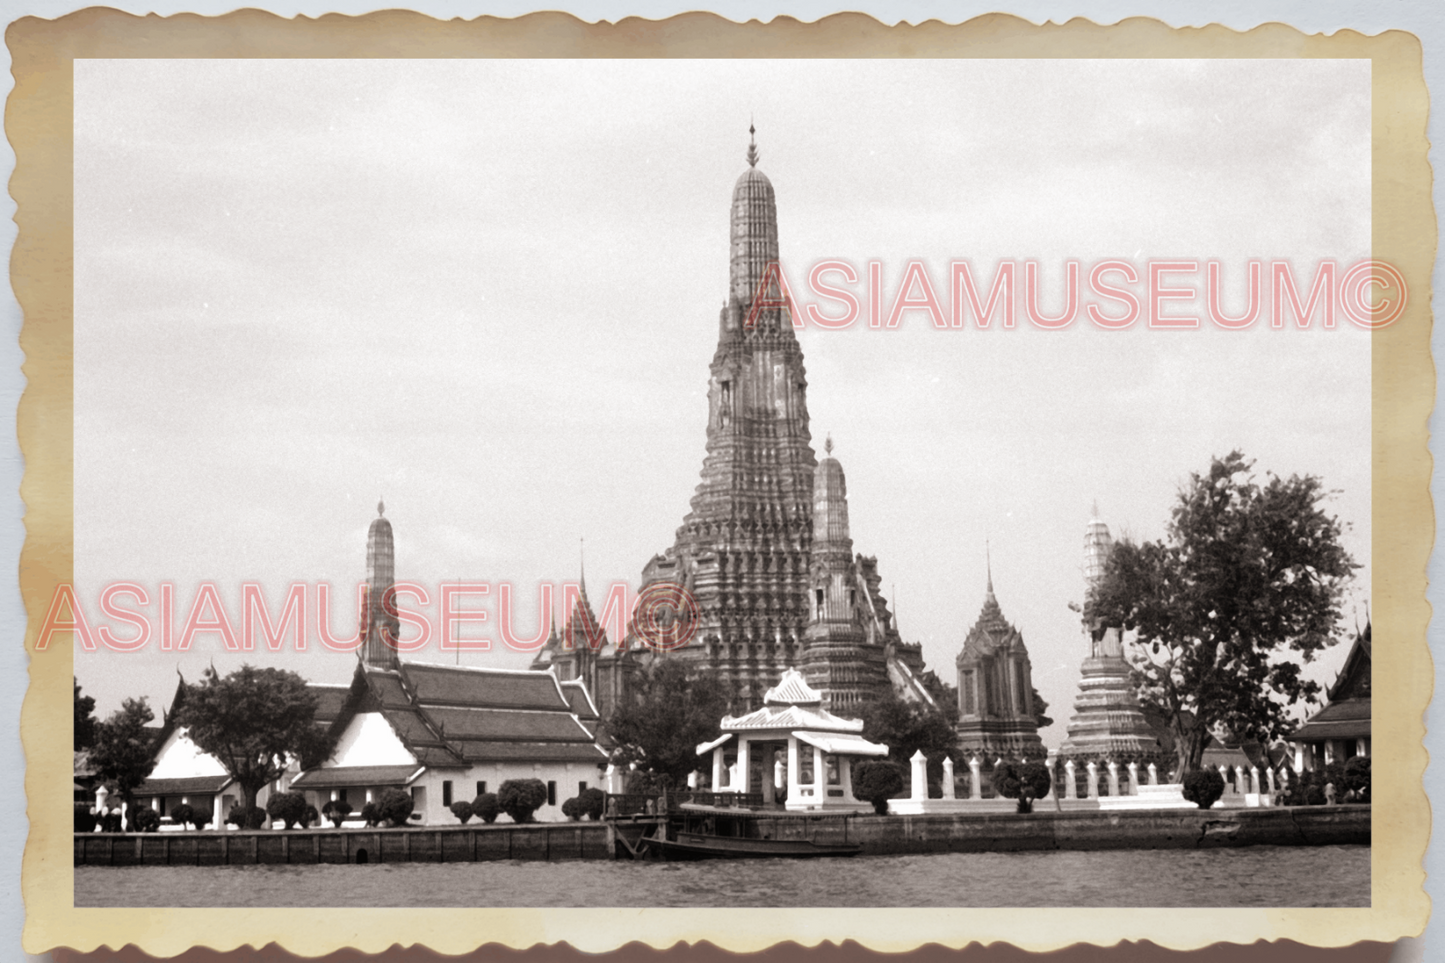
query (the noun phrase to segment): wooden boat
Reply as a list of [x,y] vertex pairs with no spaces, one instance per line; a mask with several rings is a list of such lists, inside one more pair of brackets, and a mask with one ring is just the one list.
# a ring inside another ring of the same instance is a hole
[[861,844],[847,841],[847,818],[841,815],[795,814],[739,808],[708,806],[688,803],[673,809],[648,843],[669,860],[686,860],[720,858],[807,858],[854,856],[862,851]]

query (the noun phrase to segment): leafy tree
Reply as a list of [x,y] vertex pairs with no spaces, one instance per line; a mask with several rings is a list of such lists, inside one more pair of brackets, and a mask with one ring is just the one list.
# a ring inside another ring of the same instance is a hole
[[245,807],[254,808],[259,791],[282,776],[291,761],[298,758],[304,766],[329,756],[330,746],[315,721],[316,701],[302,677],[290,671],[245,665],[223,678],[212,668],[206,670],[201,683],[186,687],[178,724],[189,727],[189,738],[202,750],[216,757],[242,789]]
[[600,789],[592,787],[582,791],[577,798],[581,815],[595,821],[603,815],[606,802],[606,794]]
[[636,690],[632,698],[619,705],[606,722],[606,731],[616,745],[612,761],[620,767],[635,763],[639,769],[668,777],[672,785],[684,784],[689,773],[699,767],[696,746],[720,736],[719,722],[727,712],[730,693],[715,676],[706,673],[690,677],[685,666],[676,660],[663,657],[656,659],[647,671],[638,674]]
[[95,701],[93,697],[81,695],[81,688],[73,676],[74,692],[74,710],[73,751],[89,749],[96,739],[97,721],[93,716]]
[[1343,768],[1343,779],[1345,788],[1359,794],[1364,798],[1368,799],[1371,786],[1371,761],[1369,756],[1355,756],[1347,760]]
[[1033,800],[1046,795],[1051,787],[1051,778],[1047,767],[1039,763],[1021,763],[1005,762],[994,770],[993,779],[995,788],[1001,796],[1018,800],[1017,812],[1022,813],[1031,813]]
[[266,811],[257,806],[246,807],[243,803],[237,802],[232,805],[227,816],[227,822],[246,830],[257,830],[268,824]]
[[1201,809],[1209,809],[1223,794],[1225,784],[1223,777],[1212,767],[1186,773],[1182,785],[1182,794],[1186,801],[1193,802]]
[[909,772],[910,761],[915,752],[922,751],[927,759],[927,773],[930,786],[941,786],[944,758],[952,758],[956,767],[964,760],[958,746],[956,732],[943,712],[918,703],[904,701],[890,690],[881,697],[866,704],[863,709],[863,738],[888,746],[890,760],[902,766],[904,772]]
[[497,794],[486,792],[478,795],[472,802],[472,808],[473,814],[487,824],[493,823],[501,812]]
[[458,819],[461,824],[466,824],[474,814],[472,802],[464,800],[460,800],[452,803],[450,807],[451,813]]
[[306,825],[307,803],[303,794],[295,791],[273,793],[266,805],[266,813],[273,821],[278,820],[282,821],[286,830],[290,830],[297,824]]
[[335,826],[339,828],[354,809],[349,802],[337,799],[328,801],[323,807],[321,814]]
[[184,829],[189,825],[195,822],[196,816],[195,810],[190,806],[186,804],[178,804],[170,809],[169,813],[170,817],[174,823]]
[[367,827],[374,827],[383,819],[380,815],[378,807],[375,802],[368,802],[362,806],[359,815]]
[[882,816],[888,812],[888,801],[904,789],[904,770],[897,763],[884,760],[870,760],[858,764],[852,771],[852,785],[854,796],[873,805],[876,813]]
[[1032,688],[1032,696],[1035,713],[1035,721],[1038,728],[1042,729],[1052,725],[1054,720],[1046,714],[1050,705],[1043,698],[1036,688]]
[[547,800],[547,786],[539,779],[504,780],[498,791],[497,800],[501,810],[506,813],[517,823],[526,823],[532,821],[532,816]]
[[1236,450],[1190,480],[1180,494],[1164,540],[1137,544],[1124,539],[1114,545],[1101,580],[1089,597],[1085,615],[1095,627],[1118,626],[1136,635],[1128,653],[1140,699],[1161,708],[1173,734],[1180,773],[1198,770],[1209,734],[1218,727],[1267,744],[1293,726],[1286,710],[1298,700],[1318,694],[1318,684],[1303,678],[1295,654],[1305,663],[1337,640],[1344,585],[1357,566],[1340,544],[1341,523],[1321,507],[1329,494],[1314,476],[1257,481],[1243,455]]
[[381,793],[376,802],[378,822],[384,820],[389,822],[394,826],[405,826],[412,813],[414,805],[413,797],[403,790],[395,788],[388,788]]
[[158,812],[148,806],[137,807],[131,819],[131,830],[146,833],[154,833],[160,829],[161,818]]
[[133,792],[148,778],[154,767],[154,732],[146,727],[155,717],[143,697],[124,700],[122,707],[97,726],[90,757],[92,764],[104,779],[113,782],[127,813],[134,813]]
[[579,821],[582,815],[580,810],[578,797],[571,797],[563,802],[561,809],[563,815],[570,821]]

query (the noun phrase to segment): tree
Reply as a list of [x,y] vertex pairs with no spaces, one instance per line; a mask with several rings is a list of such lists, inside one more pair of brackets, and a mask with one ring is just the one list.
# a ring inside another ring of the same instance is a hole
[[326,802],[322,809],[322,815],[327,819],[332,822],[333,826],[340,827],[353,810],[351,803],[337,799]]
[[672,785],[684,785],[689,773],[698,768],[697,746],[720,736],[719,722],[728,710],[729,692],[714,675],[704,674],[690,677],[685,666],[676,660],[661,657],[645,672],[638,674],[635,695],[617,707],[607,721],[605,729],[617,747],[611,760],[621,768],[633,763],[640,769],[667,777]]
[[869,760],[858,764],[852,771],[852,786],[855,797],[872,804],[877,814],[882,815],[888,813],[888,800],[903,790],[905,782],[902,767],[892,761],[878,760]]
[[73,676],[74,692],[74,708],[73,751],[80,751],[90,748],[96,737],[97,720],[93,716],[95,701],[93,697],[81,695],[81,688]]
[[591,787],[579,793],[578,800],[580,815],[595,821],[603,815],[606,802],[606,795],[602,790],[595,787]]
[[910,761],[915,752],[922,751],[927,759],[927,771],[930,785],[941,785],[943,759],[952,758],[956,767],[962,762],[962,755],[958,748],[956,732],[942,711],[922,704],[901,700],[891,689],[882,696],[868,703],[863,708],[863,738],[889,747],[889,759],[902,766],[904,772],[909,772]]
[[1209,809],[1223,794],[1225,783],[1219,772],[1211,768],[1188,772],[1183,778],[1182,794],[1186,801],[1193,802],[1201,809]]
[[155,810],[147,806],[137,808],[131,818],[131,830],[146,833],[154,833],[159,831],[161,823],[161,817]]
[[1006,762],[995,769],[993,777],[995,788],[1001,796],[1018,800],[1017,812],[1022,813],[1031,813],[1033,800],[1046,795],[1051,787],[1051,778],[1047,767],[1038,763],[1018,763]]
[[266,813],[273,821],[278,820],[282,821],[285,829],[290,831],[296,824],[306,825],[307,803],[303,794],[295,791],[274,793],[267,802]]
[[178,804],[170,809],[169,814],[174,824],[178,825],[183,829],[195,822],[196,818],[195,810],[190,806],[186,804]]
[[493,793],[487,792],[478,795],[472,802],[472,813],[486,824],[490,824],[494,822],[501,811],[497,795]]
[[458,819],[461,824],[466,824],[474,814],[472,802],[464,800],[459,800],[452,803],[449,808],[454,817]]
[[124,700],[122,707],[96,727],[95,741],[90,751],[91,761],[103,779],[113,782],[127,812],[134,817],[133,793],[149,776],[154,767],[154,733],[146,727],[155,717],[143,697]]
[[561,809],[563,816],[570,821],[578,821],[582,818],[578,797],[571,797],[563,802]]
[[1052,725],[1054,720],[1046,714],[1050,705],[1043,698],[1036,688],[1032,688],[1032,697],[1035,714],[1035,721],[1038,728],[1042,729]]
[[376,802],[376,813],[379,821],[384,820],[390,822],[392,826],[405,826],[413,811],[414,803],[412,796],[403,790],[395,788],[388,788],[381,793]]
[[300,676],[290,671],[245,665],[222,679],[213,668],[207,669],[200,684],[187,686],[178,722],[189,728],[189,738],[202,750],[214,756],[241,787],[245,808],[254,808],[259,790],[281,777],[292,760],[301,759],[303,766],[330,755],[326,737],[315,723],[316,699]]
[[535,779],[504,780],[498,791],[497,800],[501,810],[506,813],[517,823],[531,822],[533,813],[547,801],[547,787],[541,780]]
[[1140,700],[1158,706],[1173,733],[1180,774],[1198,769],[1210,732],[1226,729],[1237,737],[1269,744],[1293,726],[1286,710],[1298,700],[1315,696],[1320,686],[1301,677],[1300,661],[1309,662],[1322,649],[1337,642],[1344,585],[1357,566],[1340,544],[1341,523],[1321,507],[1330,494],[1314,476],[1257,481],[1243,455],[1236,450],[1191,479],[1180,493],[1164,540],[1137,544],[1124,539],[1114,545],[1099,584],[1090,593],[1085,616],[1096,629],[1114,625],[1134,635],[1127,652]]

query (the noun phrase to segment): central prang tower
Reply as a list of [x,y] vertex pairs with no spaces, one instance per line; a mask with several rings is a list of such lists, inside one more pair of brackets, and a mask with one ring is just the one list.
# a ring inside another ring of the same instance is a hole
[[798,664],[811,611],[808,601],[815,455],[810,443],[804,363],[788,306],[753,307],[755,302],[783,300],[777,268],[779,246],[774,188],[757,166],[759,155],[754,140],[747,151],[748,169],[737,179],[731,199],[729,296],[720,313],[718,345],[710,367],[706,453],[699,483],[672,549],[653,558],[644,569],[642,582],[671,581],[687,587],[699,605],[697,632],[676,655],[704,664],[737,687],[744,703],[757,702],[787,667]]

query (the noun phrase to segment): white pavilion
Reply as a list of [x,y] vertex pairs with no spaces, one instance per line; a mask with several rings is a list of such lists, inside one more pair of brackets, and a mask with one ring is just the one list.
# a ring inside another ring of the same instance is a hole
[[785,806],[788,810],[851,809],[870,808],[853,797],[850,771],[855,757],[886,757],[889,748],[862,738],[863,721],[836,716],[822,708],[822,694],[808,686],[799,670],[790,667],[776,686],[766,692],[762,708],[739,717],[726,717],[721,720],[722,737],[697,747],[698,756],[712,753],[712,784],[714,791],[761,792],[765,805],[776,804],[779,789],[786,788]]

